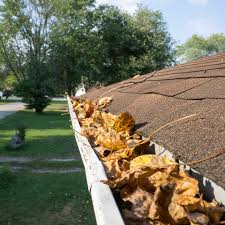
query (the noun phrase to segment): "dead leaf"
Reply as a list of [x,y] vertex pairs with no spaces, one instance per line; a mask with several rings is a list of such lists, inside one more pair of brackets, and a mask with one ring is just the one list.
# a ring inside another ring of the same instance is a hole
[[155,169],[156,168],[160,168],[171,165],[171,166],[175,164],[174,162],[165,157],[158,156],[151,154],[145,154],[147,155],[142,155],[138,157],[137,157],[132,160],[130,165],[131,169],[136,169],[140,168],[144,166],[146,167],[150,167]]
[[102,109],[108,106],[111,102],[113,100],[112,97],[103,97],[99,99],[98,102],[98,108],[101,109]]
[[97,135],[96,142],[97,144],[102,146],[110,150],[114,151],[127,148],[128,147],[124,139],[120,134],[116,133],[113,129],[109,129],[108,133],[102,132]]
[[171,201],[171,203],[169,205],[168,210],[169,214],[173,219],[176,225],[177,224],[189,224],[187,213],[184,208],[184,207],[180,205],[173,201]]
[[124,112],[117,116],[100,110],[108,106],[112,100],[111,96],[99,99],[98,106],[90,100],[73,98],[72,101],[73,108],[81,125],[81,131],[88,139],[102,161],[104,165],[109,180],[103,182],[120,192],[121,198],[127,203],[131,204],[131,210],[123,210],[124,214],[132,224],[144,224],[142,225],[153,224],[169,225],[182,224],[200,225],[207,224],[213,225],[219,223],[225,211],[225,207],[221,207],[215,202],[210,203],[203,200],[201,195],[199,198],[198,181],[190,176],[190,175],[180,168],[178,164],[165,157],[148,154],[149,144],[149,140],[142,140],[142,136],[132,131],[135,123],[134,119],[129,113]]
[[193,224],[200,225],[207,225],[209,223],[209,219],[208,216],[202,213],[196,212],[192,213],[191,212],[188,216],[189,219],[191,223],[191,224],[195,225]]
[[134,126],[135,125],[135,121],[133,117],[127,112],[124,112],[120,114],[116,119],[113,126],[113,129],[118,132],[130,131]]
[[110,160],[103,162],[103,164],[105,168],[107,176],[109,179],[114,178],[115,178],[121,175],[122,171],[119,165],[119,160],[117,159],[115,160]]
[[174,183],[170,183],[166,185],[163,185],[157,188],[154,194],[154,198],[151,204],[149,209],[149,213],[148,217],[152,220],[154,221],[157,220],[165,222],[163,221],[165,221],[170,224],[173,224],[173,221],[168,212],[168,207],[169,207],[175,186],[175,184]]
[[128,196],[122,199],[125,201],[128,201],[132,203],[132,207],[131,209],[134,214],[139,217],[146,218],[148,217],[149,209],[151,204],[153,200],[153,195],[139,188],[138,187],[135,191]]
[[178,171],[180,172],[176,175],[170,177],[170,181],[176,183],[176,193],[179,194],[190,196],[194,196],[198,194],[199,194],[198,181],[196,179],[192,178],[184,171]]
[[117,118],[117,116],[113,115],[114,114],[102,112],[101,115],[101,119],[102,117],[103,122],[106,126],[108,128],[112,128],[114,125]]

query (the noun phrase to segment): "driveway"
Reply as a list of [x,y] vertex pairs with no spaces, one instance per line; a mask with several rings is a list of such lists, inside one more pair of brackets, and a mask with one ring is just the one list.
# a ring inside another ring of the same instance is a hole
[[16,103],[12,103],[4,104],[0,105],[0,119],[2,119],[11,114],[16,112],[20,110],[23,110],[25,106],[24,107],[24,103],[18,102],[14,102]]

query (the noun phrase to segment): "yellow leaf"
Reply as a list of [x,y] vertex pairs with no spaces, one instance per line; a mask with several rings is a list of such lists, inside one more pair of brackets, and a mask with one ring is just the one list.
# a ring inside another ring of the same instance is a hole
[[118,132],[129,131],[134,127],[135,123],[135,121],[133,117],[127,112],[124,112],[122,113],[117,117],[113,126],[113,130],[114,129]]
[[115,130],[110,129],[109,132],[105,133],[106,132],[102,132],[97,136],[96,143],[110,150],[114,151],[127,148],[128,147],[126,143],[124,138],[119,134],[114,131]]
[[114,114],[102,112],[101,115],[103,122],[106,126],[106,127],[110,128],[113,127],[117,118],[117,116],[113,115]]
[[167,165],[173,164],[175,163],[165,157],[158,156],[150,154],[146,154],[148,155],[142,155],[138,157],[137,157],[132,160],[130,165],[131,169],[137,169],[141,167],[146,166],[154,168],[159,168],[163,167]]
[[103,97],[99,99],[98,102],[98,108],[101,109],[102,109],[108,106],[113,99],[111,98],[113,97]]

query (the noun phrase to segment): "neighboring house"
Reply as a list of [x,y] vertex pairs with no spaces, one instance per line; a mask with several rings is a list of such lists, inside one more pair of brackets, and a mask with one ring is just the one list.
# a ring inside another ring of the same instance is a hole
[[[163,146],[184,162],[188,162],[205,158],[213,154],[220,149],[225,149],[225,53],[221,53],[216,55],[162,70],[127,80],[105,87],[98,89],[92,89],[84,96],[91,99],[96,99],[104,93],[112,89],[115,89],[105,96],[113,96],[113,101],[109,107],[109,111],[118,114],[123,111],[127,111],[133,115],[136,121],[136,126],[137,130],[147,136],[162,126],[183,117],[194,114],[199,114],[187,120],[175,123],[163,129],[154,136],[153,140],[158,144]],[[225,189],[225,154],[218,157],[193,166],[196,170]]]
[[80,96],[85,94],[86,93],[84,85],[83,85],[76,91],[75,96],[80,97]]

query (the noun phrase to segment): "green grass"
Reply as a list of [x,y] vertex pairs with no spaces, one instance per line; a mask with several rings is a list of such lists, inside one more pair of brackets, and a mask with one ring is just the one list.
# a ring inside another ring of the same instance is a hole
[[85,177],[84,173],[56,175],[47,175],[33,174],[26,172],[21,172],[16,174],[17,178],[14,185],[5,190],[0,190],[0,225],[75,225],[95,225],[95,220],[93,214],[89,196],[87,194]]
[[36,160],[34,161],[25,163],[13,162],[9,163],[9,162],[4,163],[0,163],[0,166],[6,166],[4,167],[13,166],[20,166],[35,169],[40,169],[44,168],[53,169],[66,169],[79,168],[83,168],[83,164],[81,160],[79,161],[60,162],[52,161],[48,161]]
[[[64,113],[66,113],[66,104],[60,103],[54,104],[49,105],[42,115],[37,114],[29,110],[21,111],[9,116],[2,120],[0,120],[0,155],[17,156],[60,156],[66,156],[79,155],[78,151],[74,151],[76,148],[73,131],[70,127],[69,115]],[[21,124],[27,128],[26,139],[25,145],[19,150],[14,151],[8,150],[7,145],[9,144],[11,137],[16,131],[16,127],[20,126]]]
[[[29,172],[29,168],[39,169],[67,169],[75,167],[83,168],[82,161],[68,162],[48,162],[40,160],[36,160],[32,162],[21,164],[21,165],[30,167],[26,170],[15,173],[17,178],[15,182],[5,190],[0,188],[0,225],[82,225],[96,225],[91,201],[87,190],[87,186],[84,172],[71,173],[65,174],[35,174]],[[65,114],[67,108],[65,103],[52,103],[41,116],[29,110],[25,110],[11,115],[0,121],[0,156],[15,156],[38,157],[42,159],[51,158],[75,157],[79,159],[79,152],[75,143],[73,131],[70,127],[69,115]],[[27,127],[26,141],[24,147],[16,151],[8,150],[6,147],[19,124]],[[13,166],[13,163],[3,165]]]

